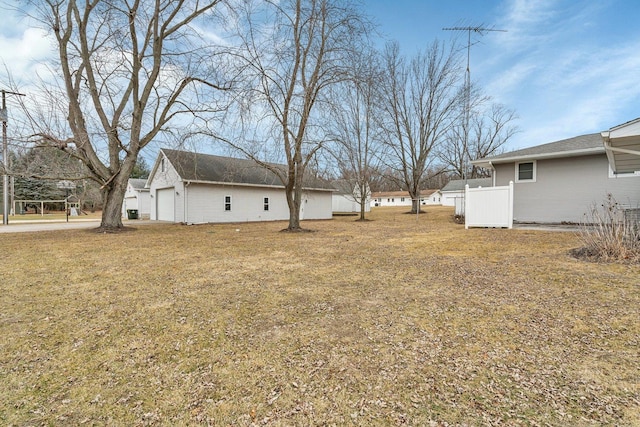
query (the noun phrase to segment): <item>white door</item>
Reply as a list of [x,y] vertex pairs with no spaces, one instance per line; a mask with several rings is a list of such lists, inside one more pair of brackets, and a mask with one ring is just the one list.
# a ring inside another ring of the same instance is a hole
[[174,199],[174,188],[168,188],[166,189],[161,189],[156,191],[156,200],[157,206],[156,214],[157,220],[168,221],[175,222],[175,212],[174,208],[175,204]]

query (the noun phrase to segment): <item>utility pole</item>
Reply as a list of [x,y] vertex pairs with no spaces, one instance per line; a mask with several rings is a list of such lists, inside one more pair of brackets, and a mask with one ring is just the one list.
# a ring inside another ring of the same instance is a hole
[[2,108],[0,111],[0,119],[3,123],[3,134],[2,132],[3,140],[3,225],[8,225],[8,219],[10,210],[9,205],[9,177],[8,173],[9,167],[8,146],[7,137],[7,128],[8,114],[6,104],[6,96],[7,94],[11,95],[26,96],[25,94],[3,90],[1,90],[2,96]]

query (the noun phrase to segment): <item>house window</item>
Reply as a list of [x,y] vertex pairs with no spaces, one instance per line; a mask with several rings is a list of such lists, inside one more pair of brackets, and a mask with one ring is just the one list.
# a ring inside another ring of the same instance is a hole
[[531,162],[524,162],[516,163],[516,182],[536,182],[536,161]]
[[405,199],[403,196],[401,199],[401,202],[404,202],[405,200]]
[[263,207],[264,211],[269,211],[269,199],[268,197],[264,197],[263,202]]
[[391,202],[394,202],[394,198],[393,199],[392,197]]
[[227,211],[231,211],[231,196],[225,196],[224,201],[224,210]]
[[165,172],[165,159],[164,156],[161,160],[161,172]]

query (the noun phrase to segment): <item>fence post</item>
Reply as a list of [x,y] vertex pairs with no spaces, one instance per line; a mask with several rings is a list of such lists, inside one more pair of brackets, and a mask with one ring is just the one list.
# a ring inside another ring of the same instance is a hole
[[509,200],[508,204],[509,204],[508,210],[509,208],[508,220],[509,224],[508,228],[511,229],[513,228],[513,209],[514,201],[513,197],[514,191],[514,185],[513,181],[509,181],[509,195],[508,200]]
[[469,229],[468,222],[468,203],[469,199],[468,198],[469,186],[467,183],[465,186],[464,211],[465,221],[465,229]]

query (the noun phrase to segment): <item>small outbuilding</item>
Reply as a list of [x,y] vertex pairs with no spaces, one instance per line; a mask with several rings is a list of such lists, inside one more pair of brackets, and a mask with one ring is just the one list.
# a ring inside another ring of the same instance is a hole
[[[355,183],[348,180],[336,180],[332,182],[332,184],[336,191],[332,194],[332,211],[335,213],[360,213],[360,206],[361,200],[359,186]],[[370,212],[371,193],[367,184],[367,191],[365,203],[365,212]]]
[[129,179],[123,202],[122,213],[123,218],[127,218],[131,216],[131,212],[134,211],[137,213],[136,217],[142,219],[149,219],[150,215],[150,207],[151,201],[149,188],[145,188],[147,180],[145,179]]
[[[151,219],[183,223],[202,223],[247,222],[285,220],[289,219],[289,213],[284,186],[278,177],[271,171],[252,160],[227,157],[161,148],[146,185],[150,192],[151,202]],[[335,189],[326,181],[308,174],[303,181],[303,199],[300,211],[300,219],[332,219],[332,193]],[[274,164],[273,167],[286,168],[286,166]]]

